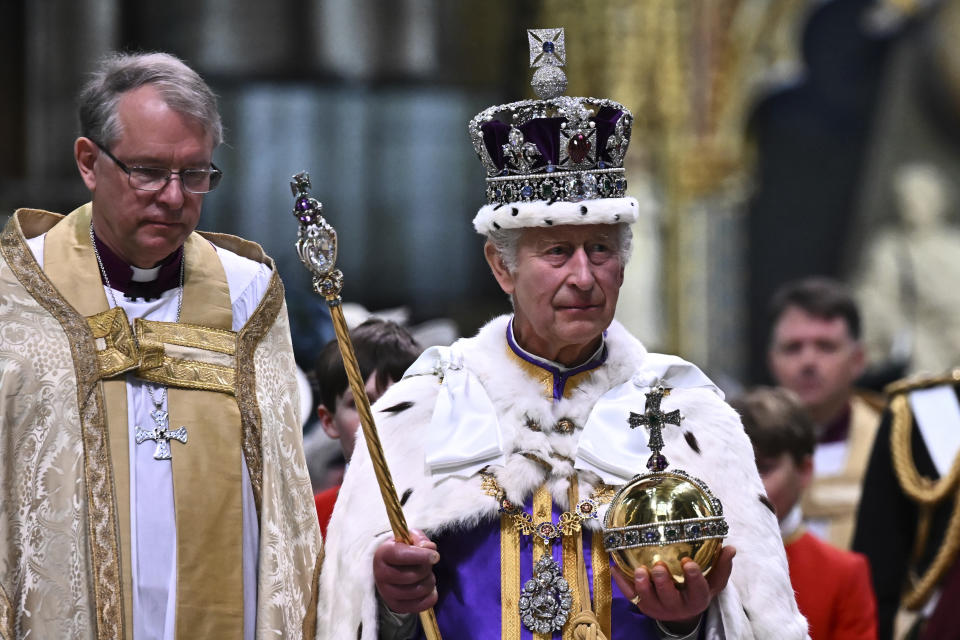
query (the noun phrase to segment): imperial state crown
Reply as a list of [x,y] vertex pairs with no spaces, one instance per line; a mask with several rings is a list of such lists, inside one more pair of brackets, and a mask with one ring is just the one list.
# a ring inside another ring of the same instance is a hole
[[468,128],[473,146],[487,173],[486,204],[474,219],[474,227],[482,234],[496,229],[567,224],[631,223],[637,219],[637,201],[626,196],[627,182],[623,164],[630,140],[632,114],[623,104],[604,98],[563,96],[567,83],[562,67],[566,59],[564,29],[529,29],[530,64],[535,70],[532,85],[539,98],[488,107],[471,119]]

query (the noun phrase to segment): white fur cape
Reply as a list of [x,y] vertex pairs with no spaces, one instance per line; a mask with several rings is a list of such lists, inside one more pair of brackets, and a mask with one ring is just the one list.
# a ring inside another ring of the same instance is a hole
[[[730,531],[725,543],[738,549],[731,580],[709,609],[706,620],[707,639],[806,639],[807,623],[797,608],[776,518],[765,504],[765,493],[754,463],[753,451],[735,412],[712,391],[702,388],[676,388],[663,402],[663,410],[681,409],[683,427],[664,429],[665,450],[672,468],[681,468],[705,481],[722,503]],[[564,416],[583,426],[598,398],[642,370],[649,357],[643,346],[615,321],[607,332],[608,360],[577,386],[572,398],[554,402],[538,381],[530,379],[509,352],[505,337],[507,315],[485,325],[476,337],[459,341],[454,347],[463,355],[463,366],[479,380],[497,412],[505,461],[492,469],[511,500],[519,504],[546,480],[556,503],[565,507],[567,480],[572,473],[580,431],[566,436],[546,428],[536,433],[524,426],[530,417],[546,427]],[[404,508],[408,525],[433,535],[452,527],[469,528],[483,519],[497,518],[498,501],[481,491],[481,476],[431,475],[425,463],[424,445],[441,384],[439,375],[407,376],[387,391],[373,409],[398,495],[407,497]],[[372,557],[377,546],[391,534],[366,446],[358,445],[338,499],[328,531],[318,613],[319,638],[355,638],[362,622],[362,640],[377,639],[377,600],[372,575]],[[593,472],[578,471],[583,496],[600,480]],[[550,480],[545,478],[543,468],[520,453],[533,452],[554,466]]]

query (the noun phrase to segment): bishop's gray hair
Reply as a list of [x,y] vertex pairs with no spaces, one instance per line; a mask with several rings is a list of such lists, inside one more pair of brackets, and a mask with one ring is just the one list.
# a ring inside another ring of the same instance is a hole
[[[516,273],[519,241],[524,229],[518,228],[514,229],[502,229],[492,230],[486,235],[487,239],[494,247],[510,273]],[[632,230],[629,224],[622,222],[614,225],[614,240],[621,263],[624,268],[632,255]]]
[[169,54],[157,52],[135,54],[113,53],[103,58],[79,94],[78,103],[80,134],[108,147],[116,142],[122,134],[122,126],[118,114],[118,101],[123,94],[145,85],[155,86],[165,103],[173,110],[197,121],[210,136],[216,148],[222,141],[223,131],[215,95],[199,75],[178,58]]

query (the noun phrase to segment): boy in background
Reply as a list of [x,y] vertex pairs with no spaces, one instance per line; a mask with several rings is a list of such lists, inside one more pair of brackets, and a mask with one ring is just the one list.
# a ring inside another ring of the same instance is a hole
[[[372,405],[404,373],[423,350],[406,330],[394,322],[371,318],[351,330],[351,337],[367,395]],[[315,366],[315,376],[321,394],[317,413],[322,429],[330,438],[339,440],[345,461],[349,463],[353,451],[360,422],[353,393],[349,386],[337,341],[333,340],[322,349]],[[340,488],[339,484],[314,495],[322,534],[326,537],[326,531]]]
[[782,388],[757,387],[729,403],[741,414],[743,425],[754,446],[757,465],[768,496],[760,498],[777,514],[786,551],[791,578],[800,611],[808,618],[811,640],[872,640],[877,637],[876,602],[872,588],[869,566],[864,556],[837,548],[821,540],[804,529],[800,501],[813,476],[814,424],[792,392]]

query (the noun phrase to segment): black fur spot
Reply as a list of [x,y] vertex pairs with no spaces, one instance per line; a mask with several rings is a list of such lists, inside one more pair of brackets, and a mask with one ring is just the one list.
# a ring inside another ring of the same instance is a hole
[[620,217],[620,214],[616,214],[614,217],[615,221],[619,221]]
[[414,403],[409,401],[404,401],[390,407],[381,410],[381,412],[386,413],[397,414],[406,410],[412,407]]
[[695,436],[692,432],[687,431],[684,434],[685,439],[688,444],[695,453],[700,454],[701,452],[698,442]]
[[547,218],[548,219],[544,219],[544,223],[548,226],[553,224],[553,222],[551,219]]
[[774,506],[767,497],[766,495],[760,494],[758,497],[760,502],[769,509],[772,513],[776,514],[776,510]]
[[400,500],[400,505],[403,507],[412,494],[413,490],[412,488],[405,490]]
[[581,215],[586,215],[588,212],[588,210],[586,206],[582,206],[581,205],[580,210]]
[[518,208],[516,207],[512,207],[511,214],[513,216],[517,216],[519,212]]
[[498,230],[502,229],[501,228],[501,227],[497,222],[493,222],[493,226]]

